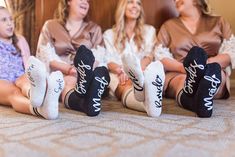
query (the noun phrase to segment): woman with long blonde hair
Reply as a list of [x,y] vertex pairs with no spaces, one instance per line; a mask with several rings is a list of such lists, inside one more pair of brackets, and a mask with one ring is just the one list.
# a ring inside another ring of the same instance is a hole
[[[119,0],[116,11],[115,18],[115,24],[112,29],[106,30],[103,36],[106,48],[109,55],[108,60],[108,67],[110,71],[111,80],[110,87],[112,92],[121,100],[123,104],[129,108],[136,110],[142,111],[146,111],[149,116],[155,117],[161,115],[162,99],[162,89],[164,81],[164,72],[162,64],[158,62],[151,63],[152,59],[151,54],[153,48],[154,42],[156,36],[156,32],[153,26],[145,24],[144,19],[144,12],[141,0]],[[156,66],[158,67],[156,70]]]
[[178,104],[186,109],[193,111],[200,117],[211,117],[213,109],[213,100],[216,98],[228,98],[230,93],[229,84],[229,76],[231,73],[231,68],[234,68],[235,47],[235,42],[231,28],[228,22],[224,20],[221,16],[211,16],[207,0],[175,0],[175,5],[180,17],[169,20],[163,24],[158,33],[157,38],[155,54],[155,57],[162,62],[166,71],[166,78],[164,90],[165,96],[177,99]]

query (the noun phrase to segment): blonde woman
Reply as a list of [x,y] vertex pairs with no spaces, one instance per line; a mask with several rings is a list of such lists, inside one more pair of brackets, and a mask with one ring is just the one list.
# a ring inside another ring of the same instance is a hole
[[165,94],[168,97],[176,98],[179,104],[185,108],[194,112],[200,117],[211,117],[213,108],[213,98],[228,98],[230,93],[229,84],[229,76],[231,73],[231,68],[234,68],[235,42],[230,26],[221,16],[213,16],[209,14],[208,4],[206,0],[175,0],[175,6],[179,13],[179,17],[169,20],[163,24],[157,36],[156,53],[156,58],[162,62],[166,71]]
[[64,74],[65,84],[65,88],[62,93],[62,100],[67,108],[85,113],[89,116],[95,116],[99,114],[101,109],[101,97],[109,83],[109,77],[107,68],[103,66],[96,67],[95,62],[95,58],[92,51],[95,51],[100,44],[101,46],[103,41],[101,27],[88,19],[89,4],[89,0],[60,0],[57,13],[56,18],[46,22],[43,27],[39,38],[37,55],[47,66],[48,71],[60,70]]
[[162,89],[164,81],[164,73],[162,64],[158,61],[151,64],[152,59],[150,55],[152,51],[156,34],[155,30],[152,26],[144,24],[144,13],[142,4],[142,0],[119,0],[117,8],[115,17],[116,23],[113,28],[106,31],[103,36],[104,38],[105,45],[109,54],[108,61],[108,67],[110,72],[111,80],[110,87],[112,92],[121,100],[124,105],[131,109],[142,111],[146,111],[149,116],[156,117],[161,114],[162,106]]

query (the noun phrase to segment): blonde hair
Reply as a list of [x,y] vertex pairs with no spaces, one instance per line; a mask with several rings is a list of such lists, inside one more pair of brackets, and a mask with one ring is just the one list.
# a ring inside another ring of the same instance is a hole
[[[124,50],[125,44],[126,39],[127,41],[127,36],[125,30],[125,12],[128,2],[128,0],[119,0],[116,11],[115,16],[115,23],[116,23],[113,28],[113,29],[115,33],[114,38],[115,43],[114,46],[121,52]],[[137,20],[136,25],[134,29],[135,37],[134,36],[134,41],[136,44],[139,51],[141,49],[141,45],[144,39],[143,38],[143,27],[145,22],[144,21],[144,12],[143,7],[141,2],[141,8],[140,15]]]
[[202,13],[205,15],[207,15],[211,14],[210,8],[207,0],[195,0],[197,1],[197,5]]
[[[15,33],[16,32],[14,32],[11,38],[12,39],[12,43],[14,47],[15,47],[17,52],[16,53],[12,53],[16,55],[17,54],[21,54],[21,52],[20,47],[19,49],[17,42],[18,44],[18,39]],[[2,6],[0,6],[0,9],[3,10],[4,9],[8,11],[7,8],[6,8]]]
[[[69,15],[69,6],[68,2],[72,0],[60,0],[58,4],[58,6],[54,14],[54,18],[58,20],[62,25],[65,25]],[[88,18],[88,14],[84,19],[84,21],[88,21],[89,20]]]

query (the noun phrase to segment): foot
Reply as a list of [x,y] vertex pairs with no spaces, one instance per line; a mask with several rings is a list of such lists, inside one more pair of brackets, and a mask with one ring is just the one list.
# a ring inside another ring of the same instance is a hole
[[213,100],[216,93],[221,83],[221,68],[219,64],[217,63],[210,63],[212,64],[207,64],[207,65],[204,77],[203,78],[200,82],[197,93],[196,92],[195,98],[197,105],[197,115],[200,117],[211,117],[213,108]]
[[78,96],[83,96],[86,94],[88,87],[90,83],[93,78],[93,66],[95,59],[92,52],[83,45],[81,45],[78,49],[75,56],[74,61],[74,66],[75,66],[77,70],[78,76],[77,82],[75,90],[77,92]]
[[26,70],[27,76],[29,80],[31,85],[30,92],[30,101],[33,107],[40,107],[42,104],[45,96],[46,90],[46,78],[47,74],[45,66],[41,61],[36,58],[32,56],[31,56],[28,61],[28,66]]
[[122,59],[123,69],[128,76],[132,81],[133,86],[134,88],[134,92],[136,100],[143,102],[144,100],[144,77],[143,72],[141,68],[140,61],[134,54],[130,53],[127,53],[122,55]]
[[110,80],[109,73],[106,67],[97,67],[94,71],[94,77],[90,85],[89,90],[86,96],[86,103],[85,103],[87,106],[87,115],[90,116],[96,116],[100,113],[101,107],[101,99],[104,92],[107,88],[109,84]]
[[163,66],[161,62],[160,61],[156,61],[156,62],[151,63],[146,69],[144,73],[145,79],[145,100],[144,102],[147,114],[152,117],[159,117],[162,111],[162,99],[163,89],[165,78],[165,74]]
[[196,92],[200,81],[204,75],[206,64],[207,59],[207,55],[205,51],[201,48],[194,46],[196,47],[191,48],[183,63],[186,73],[186,78],[184,87],[184,91],[186,95],[190,96],[194,96]]
[[42,106],[39,109],[38,107],[38,112],[46,119],[56,119],[58,116],[59,112],[58,109],[59,111],[58,105],[59,107],[59,97],[64,87],[64,82],[63,75],[60,71],[56,71],[51,73],[48,78],[48,86],[45,99]]

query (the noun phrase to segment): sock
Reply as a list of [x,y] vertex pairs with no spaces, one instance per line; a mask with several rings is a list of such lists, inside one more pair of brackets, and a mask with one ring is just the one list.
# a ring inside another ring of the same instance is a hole
[[194,47],[191,48],[186,57],[183,63],[186,73],[186,78],[184,86],[184,92],[189,96],[194,96],[197,90],[199,83],[199,82],[204,75],[207,58],[207,54],[206,53],[202,48],[194,46]]
[[65,101],[64,103],[66,108],[82,112],[86,113],[85,112],[85,108],[82,108],[86,105],[84,105],[85,101],[85,97],[81,97],[77,96],[76,91],[73,89],[71,90],[67,93],[65,97]]
[[85,104],[87,105],[86,108],[86,114],[89,116],[96,116],[100,113],[101,107],[101,98],[104,92],[107,88],[109,84],[110,80],[109,72],[108,72],[107,68],[102,66],[103,67],[99,67],[95,68],[94,73],[94,77],[91,83],[86,96],[86,100]]
[[91,50],[87,49],[84,45],[81,45],[78,49],[75,56],[74,61],[74,65],[77,69],[78,77],[76,86],[75,90],[77,95],[80,96],[84,96],[86,93],[89,85],[93,77],[93,66],[95,59],[93,54]]
[[46,79],[47,75],[45,66],[41,61],[36,58],[32,56],[30,56],[28,62],[28,66],[26,70],[27,75],[31,85],[30,88],[30,101],[32,105],[32,106],[37,107],[41,106],[43,102],[44,96],[45,98],[46,88]]
[[196,112],[195,101],[194,102],[194,97],[191,97],[186,94],[185,93],[183,90],[183,89],[178,93],[177,98],[177,102],[179,106],[184,108],[185,109],[195,112]]
[[45,99],[44,100],[43,104],[41,107],[37,107],[37,111],[46,119],[52,120],[57,118],[59,113],[59,97],[64,87],[64,84],[63,75],[60,71],[56,71],[51,73],[48,78],[48,86]]
[[147,114],[152,117],[156,117],[160,116],[162,109],[162,99],[163,89],[165,78],[165,74],[163,66],[161,62],[159,61],[155,61],[148,66],[144,72],[145,81],[144,85],[145,83],[144,89],[145,87],[145,99],[144,103],[146,108]]
[[122,59],[123,69],[128,76],[132,81],[132,82],[134,89],[134,93],[136,100],[143,102],[144,100],[144,77],[143,72],[141,68],[140,61],[134,54],[130,53],[127,53],[122,55]]
[[134,95],[134,93],[133,88],[129,88],[131,89],[126,90],[122,97],[122,104],[128,108],[134,110],[144,112],[146,112],[145,107],[143,102],[137,101]]
[[200,82],[197,93],[196,93],[195,97],[197,105],[197,115],[200,117],[205,117],[203,118],[210,117],[211,117],[213,109],[213,99],[221,83],[221,68],[219,64],[217,63],[210,63],[212,64],[207,64],[206,70],[204,76]]

